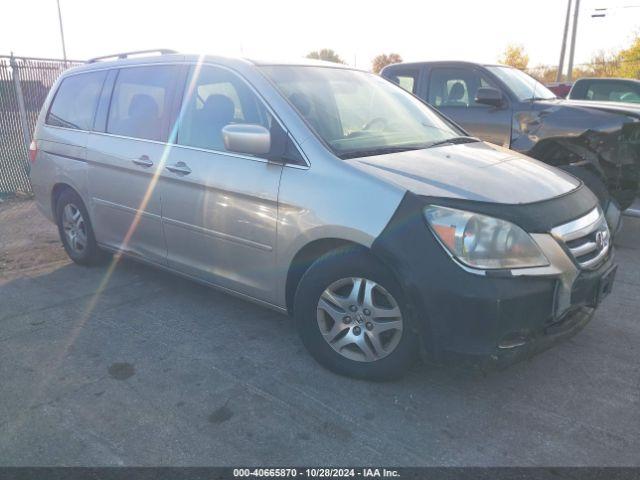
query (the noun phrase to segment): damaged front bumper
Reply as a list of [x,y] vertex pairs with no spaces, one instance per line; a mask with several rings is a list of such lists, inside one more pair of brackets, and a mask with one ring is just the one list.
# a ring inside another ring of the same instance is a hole
[[[504,215],[518,218],[527,231],[541,231],[547,233],[530,233],[549,261],[549,266],[506,270],[474,270],[458,263],[448,255],[430,232],[420,213],[425,200],[408,194],[389,225],[372,246],[372,251],[395,271],[409,299],[408,307],[422,341],[424,355],[437,363],[458,363],[485,366],[503,366],[536,353],[576,333],[591,319],[598,304],[611,290],[615,276],[614,252],[604,216],[593,195],[577,192],[533,206],[525,205],[500,206]],[[560,212],[569,216],[578,203],[587,209],[577,219],[562,223],[552,218]],[[496,208],[468,202],[467,208]],[[440,199],[441,204],[449,204],[460,201]]]
[[[614,255],[612,250],[605,261],[594,271],[582,271],[573,279],[567,292],[563,284],[563,279],[558,277],[533,276],[508,279],[484,278],[485,282],[492,284],[496,292],[502,292],[498,297],[457,295],[451,291],[449,299],[452,307],[444,321],[448,326],[440,325],[440,336],[441,348],[435,350],[434,360],[443,363],[476,366],[483,368],[501,368],[531,357],[576,334],[591,320],[599,304],[612,290],[617,268],[614,262]],[[563,304],[562,296],[567,293],[567,303]]]

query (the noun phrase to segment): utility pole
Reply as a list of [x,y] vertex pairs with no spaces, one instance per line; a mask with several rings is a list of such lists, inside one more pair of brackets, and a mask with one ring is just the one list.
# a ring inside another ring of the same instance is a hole
[[65,63],[65,68],[67,64],[67,59],[65,42],[62,18],[60,4],[60,0],[57,0],[57,4],[59,21],[59,25],[61,37],[62,46],[64,63]]
[[562,78],[564,66],[564,62],[569,25],[571,6],[572,0],[567,0],[567,9],[564,28],[561,50],[558,68],[556,78],[556,82],[561,82]]
[[568,73],[567,77],[568,81],[572,81],[574,58],[576,40],[578,20],[579,14],[580,4],[580,0],[576,0],[573,21],[571,44],[569,56]]

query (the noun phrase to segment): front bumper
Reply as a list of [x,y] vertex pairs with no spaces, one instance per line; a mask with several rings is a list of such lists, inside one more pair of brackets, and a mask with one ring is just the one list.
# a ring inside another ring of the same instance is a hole
[[465,363],[500,368],[535,355],[576,334],[591,320],[600,301],[611,292],[616,268],[612,251],[607,260],[596,270],[581,273],[574,282],[571,294],[571,305],[561,313],[556,310],[559,279],[539,279],[531,283],[535,285],[527,289],[517,282],[503,288],[512,292],[508,298],[475,298],[471,301],[459,295],[456,301],[457,314],[467,316],[461,322],[455,321],[460,327],[458,333],[475,331],[471,337],[450,331],[440,338],[443,340],[436,359],[448,363]]
[[[610,290],[615,270],[613,248],[597,269],[589,270],[580,269],[561,245],[550,234],[534,234],[538,244],[546,242],[544,250],[551,263],[549,267],[506,272],[486,272],[485,276],[472,273],[455,263],[430,232],[422,215],[422,204],[407,196],[393,220],[372,246],[373,252],[394,270],[408,297],[410,315],[422,339],[425,353],[436,362],[458,362],[491,365],[505,365],[534,354],[580,331],[592,317],[598,302]],[[604,293],[602,278],[608,278]]]

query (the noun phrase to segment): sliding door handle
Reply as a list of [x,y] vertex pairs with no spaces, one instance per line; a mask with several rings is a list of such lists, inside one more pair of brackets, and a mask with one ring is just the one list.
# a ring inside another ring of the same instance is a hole
[[138,158],[132,160],[134,164],[144,167],[149,167],[153,166],[153,163],[147,155],[143,155]]
[[166,168],[170,171],[177,174],[183,175],[187,175],[191,173],[191,169],[183,162],[177,162],[176,164],[172,165],[168,165]]

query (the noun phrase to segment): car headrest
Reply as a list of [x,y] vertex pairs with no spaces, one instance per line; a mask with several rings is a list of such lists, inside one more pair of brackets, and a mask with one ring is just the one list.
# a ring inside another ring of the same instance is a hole
[[155,100],[149,94],[135,94],[132,98],[128,111],[128,116],[138,118],[142,117],[147,118],[158,118],[159,109]]
[[203,111],[209,121],[214,121],[225,125],[229,123],[234,119],[235,113],[235,106],[232,100],[227,96],[220,94],[213,94],[208,97],[204,103],[203,107]]
[[464,86],[461,82],[457,82],[452,85],[452,86],[448,96],[448,100],[451,101],[457,101],[461,100],[464,96],[465,90]]

